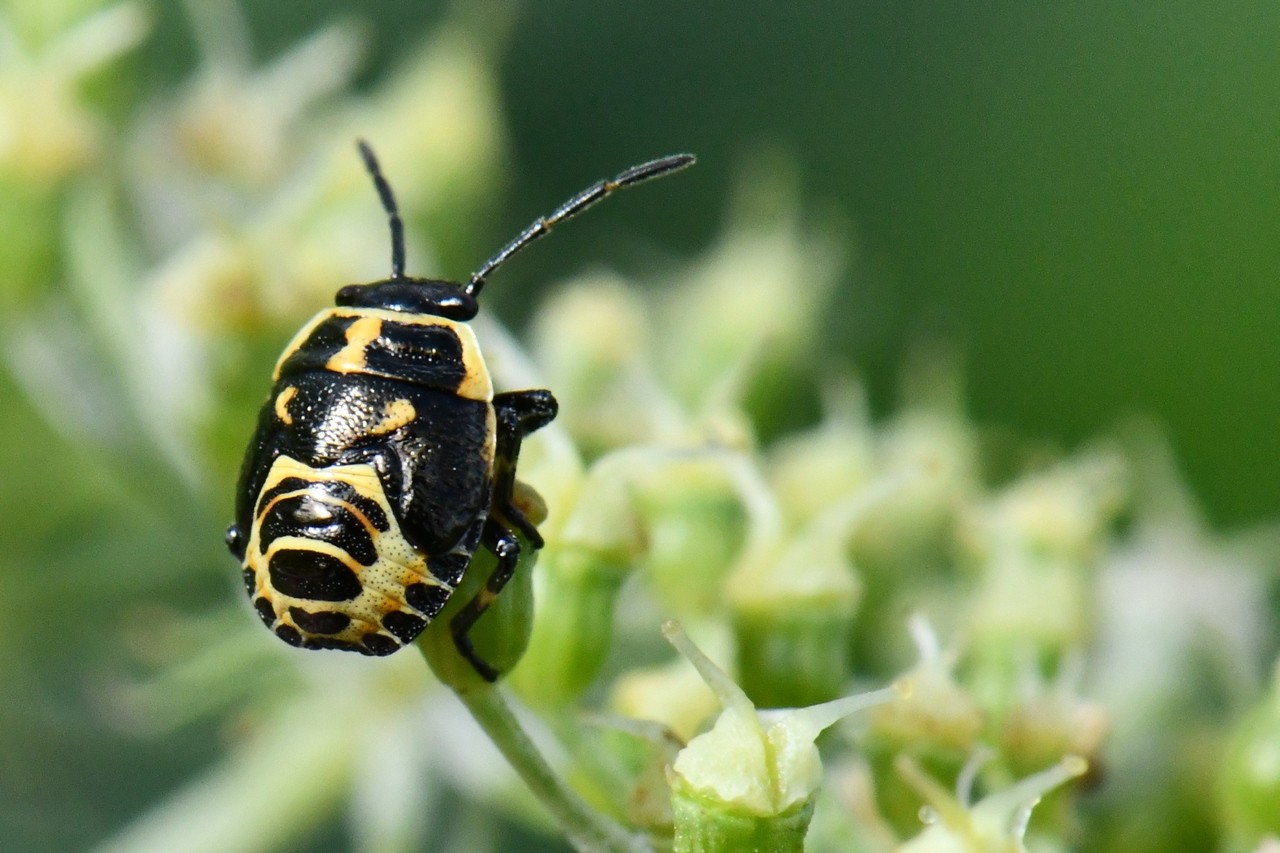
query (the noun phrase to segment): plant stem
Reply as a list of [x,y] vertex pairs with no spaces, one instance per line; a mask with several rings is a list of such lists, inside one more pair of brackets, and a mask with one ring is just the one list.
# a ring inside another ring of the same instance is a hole
[[595,811],[561,780],[525,732],[497,685],[482,684],[463,690],[455,690],[456,694],[536,797],[552,814],[575,849],[584,853],[653,853],[653,848],[645,836],[629,832],[617,823]]

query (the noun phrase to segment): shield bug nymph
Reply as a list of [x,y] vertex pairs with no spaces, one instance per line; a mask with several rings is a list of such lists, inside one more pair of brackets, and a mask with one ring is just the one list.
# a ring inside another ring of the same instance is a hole
[[523,437],[551,422],[558,403],[548,389],[496,392],[469,321],[478,313],[477,298],[490,275],[514,255],[561,223],[621,189],[690,166],[694,156],[682,153],[643,163],[591,186],[537,220],[485,262],[465,283],[405,276],[403,227],[394,196],[370,147],[362,141],[357,145],[389,220],[393,248],[390,278],[340,288],[335,306],[321,311],[296,334],[276,363],[271,393],[261,412],[240,473],[235,518],[226,535],[227,546],[242,564],[245,587],[261,620],[285,642],[306,648],[335,648],[385,656],[413,641],[450,598],[479,547],[493,552],[497,565],[480,592],[453,615],[449,628],[460,653],[489,681],[499,675],[473,649],[467,633],[518,567],[522,538],[536,549],[543,545],[539,533],[513,500],[517,459]]

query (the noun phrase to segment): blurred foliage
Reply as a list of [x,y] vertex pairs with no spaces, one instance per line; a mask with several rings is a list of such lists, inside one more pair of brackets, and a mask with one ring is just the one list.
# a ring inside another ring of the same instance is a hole
[[[775,806],[808,824],[811,850],[1019,849],[1044,850],[1253,850],[1275,832],[1276,735],[1275,529],[1222,537],[1202,519],[1160,430],[1113,417],[1129,407],[1162,416],[1216,518],[1265,518],[1280,502],[1269,299],[1255,282],[1278,266],[1260,147],[1235,146],[1267,75],[1233,91],[1238,107],[1204,111],[1228,81],[1262,63],[1249,8],[1214,17],[1177,3],[1155,35],[1115,11],[1088,30],[1065,11],[961,12],[917,4],[713,16],[708,7],[477,4],[425,10],[413,4],[163,3],[13,0],[0,9],[0,443],[0,615],[8,629],[0,665],[0,846],[22,851],[562,849],[542,812],[412,652],[377,661],[289,650],[257,627],[221,541],[241,452],[279,347],[340,285],[386,274],[386,225],[351,144],[360,135],[376,145],[408,219],[410,270],[459,278],[531,218],[592,179],[649,156],[687,148],[703,156],[699,169],[611,204],[503,270],[476,325],[500,386],[553,388],[562,417],[530,443],[521,470],[549,505],[531,645],[509,684],[560,747],[562,770],[600,812],[664,838],[723,816],[736,832]],[[725,793],[719,750],[773,739],[793,749],[754,763],[786,797]],[[905,695],[842,723],[847,696],[897,679]],[[1142,101],[1176,50],[1191,47],[1188,85]],[[657,626],[673,616],[697,639],[696,671],[663,643]],[[528,357],[493,318],[528,320]],[[756,707],[809,706],[780,723]],[[1100,60],[1082,67],[1073,34]]]

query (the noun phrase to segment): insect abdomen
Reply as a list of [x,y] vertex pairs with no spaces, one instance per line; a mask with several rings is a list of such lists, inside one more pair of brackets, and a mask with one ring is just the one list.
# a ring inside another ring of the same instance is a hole
[[369,465],[344,465],[317,469],[284,455],[273,463],[256,506],[245,557],[245,586],[261,619],[280,637],[291,644],[314,648],[339,648],[377,655],[387,655],[413,640],[446,603],[475,544],[467,535],[457,546],[461,560],[429,557],[406,541],[375,472]]

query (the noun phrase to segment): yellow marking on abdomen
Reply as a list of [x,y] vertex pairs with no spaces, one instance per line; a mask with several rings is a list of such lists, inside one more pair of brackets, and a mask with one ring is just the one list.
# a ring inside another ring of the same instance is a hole
[[342,373],[362,372],[366,370],[366,348],[382,334],[382,320],[376,317],[362,316],[357,319],[346,329],[345,336],[347,344],[327,360],[326,367],[330,371]]
[[[377,531],[364,515],[346,501],[330,501],[328,496],[316,497],[331,505],[347,508],[372,535],[378,560],[372,565],[359,565],[338,544],[288,534],[275,539],[265,555],[259,553],[258,540],[261,519],[271,506],[264,507],[252,529],[245,565],[255,571],[256,596],[265,595],[271,600],[282,623],[298,627],[288,615],[288,607],[297,606],[312,612],[323,604],[314,600],[290,596],[275,589],[270,583],[269,570],[270,557],[278,550],[288,548],[332,555],[354,572],[361,586],[360,594],[352,600],[324,603],[322,608],[347,615],[353,622],[338,634],[324,636],[346,642],[359,643],[364,634],[371,631],[389,636],[382,624],[382,618],[392,611],[421,612],[407,603],[405,591],[412,584],[423,583],[452,590],[450,586],[440,582],[426,564],[427,555],[419,551],[405,539],[375,470],[367,464],[343,465],[316,469],[286,455],[280,455],[273,464],[261,489],[270,489],[287,478],[298,477],[311,483],[342,482],[353,487],[358,494],[375,502],[385,514],[390,526],[388,531]],[[280,500],[308,492],[308,485],[274,498]],[[310,638],[316,635],[302,630],[303,635]]]
[[296,386],[287,386],[277,397],[275,401],[275,412],[278,419],[287,425],[293,425],[293,419],[287,410],[287,405],[296,395],[298,390]]

